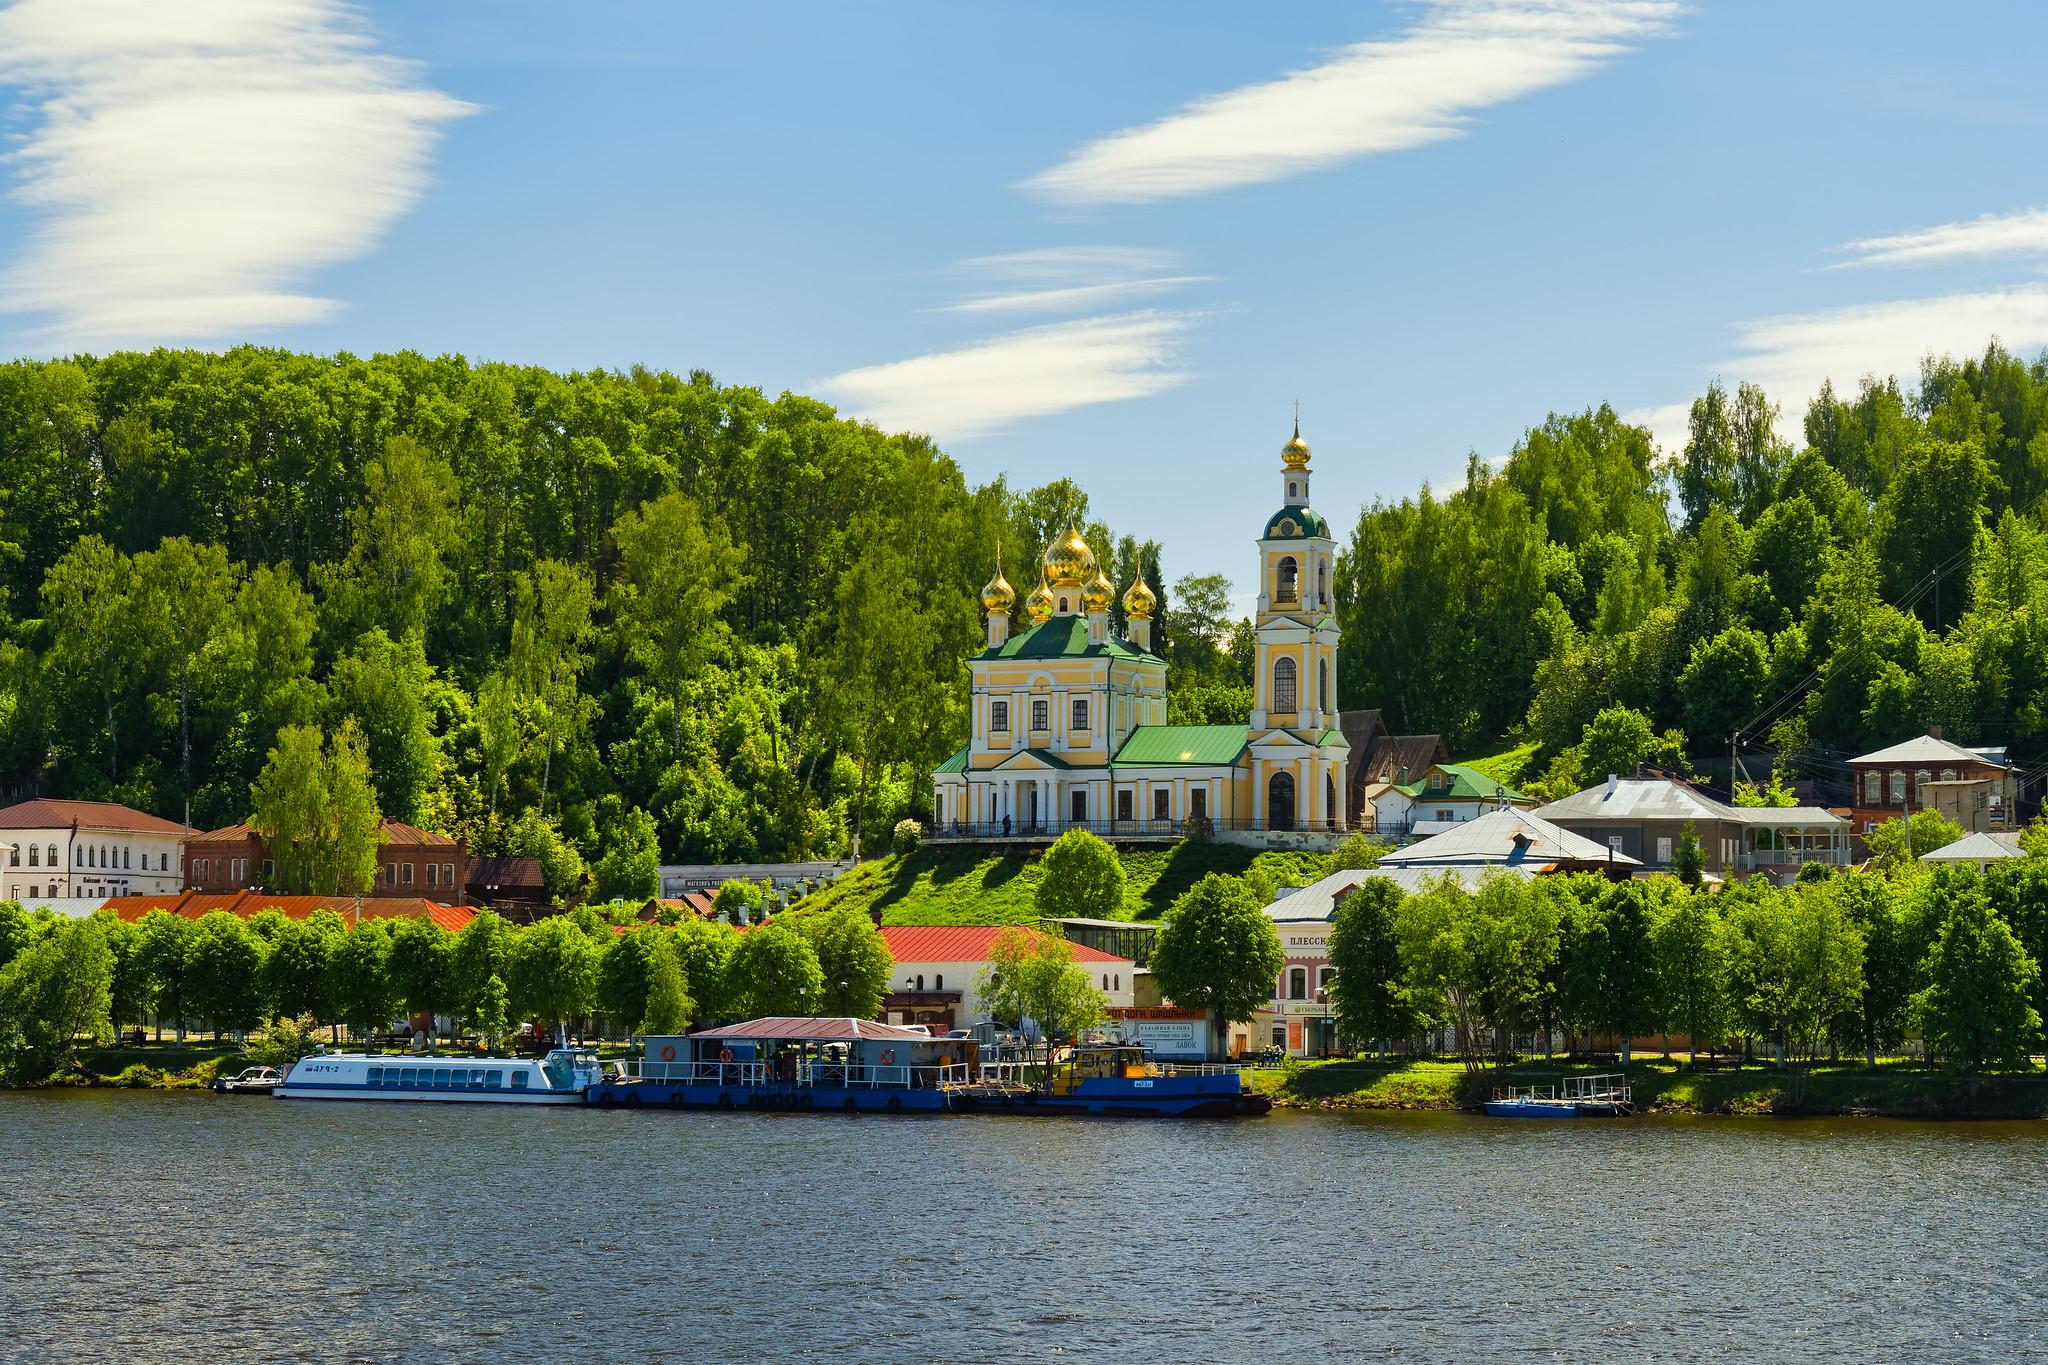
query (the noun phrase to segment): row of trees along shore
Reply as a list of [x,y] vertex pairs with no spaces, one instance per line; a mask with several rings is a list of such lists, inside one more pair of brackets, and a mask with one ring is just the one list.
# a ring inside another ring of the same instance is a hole
[[731,923],[693,919],[640,924],[621,906],[608,916],[589,906],[519,927],[485,910],[455,934],[421,918],[349,920],[329,910],[299,920],[268,910],[246,920],[221,910],[192,921],[158,910],[131,924],[104,911],[81,920],[0,902],[0,1073],[14,1081],[39,1082],[60,1068],[80,1041],[107,1042],[116,1028],[148,1022],[183,1039],[188,1023],[236,1037],[282,1017],[375,1037],[401,1017],[444,1015],[490,1044],[503,1046],[520,1020],[558,1030],[573,1021],[614,1033],[676,1032],[707,1021],[767,1015],[875,1015],[890,984],[893,961],[882,935],[859,910],[783,914],[742,932]]
[[[653,371],[567,373],[414,354],[317,357],[247,346],[218,354],[165,350],[0,366],[0,794],[108,798],[208,827],[257,813],[284,843],[306,837],[308,807],[360,827],[366,810],[467,838],[473,853],[540,856],[554,896],[642,896],[658,863],[792,859],[880,846],[899,818],[928,815],[928,771],[967,736],[966,658],[980,641],[977,596],[999,541],[1017,579],[1061,523],[1078,519],[1116,584],[1143,575],[1163,604],[1154,634],[1171,667],[1170,719],[1240,724],[1250,709],[1251,638],[1220,575],[1163,580],[1160,547],[1113,533],[1074,484],[973,486],[929,440],[850,423],[816,401]],[[1394,731],[1443,733],[1456,751],[1517,735],[1535,747],[1534,785],[1558,791],[1648,758],[1766,744],[1789,773],[1838,777],[1840,757],[1941,722],[1957,742],[2008,742],[2023,756],[2048,720],[2048,368],[1992,346],[1978,359],[1930,358],[1914,387],[1823,388],[1793,421],[1757,388],[1711,389],[1693,405],[1687,441],[1668,457],[1605,406],[1544,418],[1497,464],[1474,457],[1461,485],[1362,511],[1337,566],[1341,704],[1383,707]],[[341,892],[361,862],[347,848],[292,860],[288,891]]]
[[1751,1039],[1778,1061],[1861,1055],[1871,1064],[1917,1038],[1929,1059],[1969,1073],[2026,1065],[2041,1040],[2048,990],[2039,965],[2048,949],[2048,857],[1997,863],[1985,876],[1966,866],[1892,876],[1811,866],[1787,888],[1759,876],[1712,889],[1665,876],[1612,883],[1590,874],[1535,878],[1496,874],[1472,890],[1448,880],[1411,895],[1384,879],[1368,879],[1342,903],[1332,928],[1333,1006],[1342,1035],[1381,1046],[1446,1029],[1474,1065],[1485,1046],[1503,1064],[1524,1044],[1547,1053],[1561,1033],[1569,1046],[1634,1048],[1678,1035],[1695,1057]]

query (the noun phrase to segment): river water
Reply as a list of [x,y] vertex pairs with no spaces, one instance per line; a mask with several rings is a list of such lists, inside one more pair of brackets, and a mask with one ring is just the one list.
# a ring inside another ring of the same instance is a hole
[[34,1361],[981,1361],[1666,1360],[1997,1360],[2048,1356],[2048,1126],[1709,1119],[1538,1124],[1450,1115],[1312,1116],[1188,1123],[984,1117],[904,1118],[296,1103],[208,1095],[92,1091],[0,1096],[1,1358]]

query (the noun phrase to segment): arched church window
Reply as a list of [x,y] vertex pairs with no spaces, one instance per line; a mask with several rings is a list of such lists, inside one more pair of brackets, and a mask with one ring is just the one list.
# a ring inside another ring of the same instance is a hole
[[1291,830],[1295,828],[1295,784],[1291,772],[1277,771],[1270,778],[1268,788],[1268,827],[1275,830]]
[[1292,657],[1283,656],[1275,662],[1273,672],[1273,710],[1285,713],[1291,713],[1297,711],[1297,674],[1296,663]]
[[1317,602],[1319,606],[1326,606],[1329,600],[1328,577],[1328,564],[1318,565],[1317,578]]
[[1277,574],[1276,601],[1291,602],[1297,599],[1298,564],[1292,556],[1285,556],[1278,563]]
[[1287,486],[1287,494],[1290,499],[1298,496],[1298,486],[1295,482],[1290,481]]
[[1068,612],[1069,608],[1068,600],[1063,596],[1058,599],[1058,611],[1063,614]]
[[1340,828],[1342,816],[1337,803],[1337,796],[1333,777],[1326,773],[1326,819],[1330,828]]
[[1327,712],[1331,709],[1329,665],[1327,659],[1318,659],[1318,704],[1320,709]]

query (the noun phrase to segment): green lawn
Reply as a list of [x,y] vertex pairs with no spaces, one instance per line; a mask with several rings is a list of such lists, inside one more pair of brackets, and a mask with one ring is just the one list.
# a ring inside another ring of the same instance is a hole
[[[807,912],[851,904],[870,912],[879,908],[890,925],[972,925],[1028,922],[1039,917],[1034,899],[1040,875],[1041,852],[993,854],[986,848],[926,847],[909,855],[875,858],[833,880],[801,903]],[[1155,919],[1197,880],[1212,871],[1240,875],[1255,866],[1282,886],[1301,886],[1321,876],[1323,857],[1313,853],[1261,851],[1230,845],[1181,842],[1166,847],[1119,848],[1128,881],[1121,918]]]
[[[1754,1065],[1734,1070],[1693,1073],[1678,1063],[1652,1059],[1628,1068],[1638,1109],[1649,1113],[1867,1115],[1909,1118],[2048,1118],[2048,1076],[2038,1073],[1986,1077],[1974,1099],[1966,1078],[1902,1063],[1882,1063],[1874,1072],[1857,1063],[1818,1064],[1810,1068]],[[1430,1060],[1357,1061],[1295,1063],[1254,1073],[1254,1084],[1286,1108],[1439,1109],[1477,1108],[1497,1085],[1550,1085],[1563,1076],[1613,1069],[1527,1062],[1502,1071],[1468,1071],[1461,1063]]]

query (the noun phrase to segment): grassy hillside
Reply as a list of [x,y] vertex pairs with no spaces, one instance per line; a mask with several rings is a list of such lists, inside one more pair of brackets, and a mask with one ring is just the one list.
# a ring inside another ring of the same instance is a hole
[[1534,741],[1499,753],[1459,761],[1496,781],[1512,787],[1519,787],[1523,782],[1534,779],[1539,774],[1531,769],[1538,747]]
[[[803,901],[807,912],[852,904],[871,912],[880,907],[886,924],[913,925],[995,924],[1023,922],[1038,918],[1034,898],[1040,875],[1041,852],[994,855],[984,848],[925,848],[906,856],[891,855],[867,861]],[[1199,878],[1214,871],[1240,875],[1255,866],[1279,886],[1302,885],[1321,876],[1323,857],[1309,853],[1261,851],[1226,845],[1182,842],[1169,847],[1120,850],[1128,881],[1122,918],[1157,918]]]

